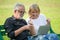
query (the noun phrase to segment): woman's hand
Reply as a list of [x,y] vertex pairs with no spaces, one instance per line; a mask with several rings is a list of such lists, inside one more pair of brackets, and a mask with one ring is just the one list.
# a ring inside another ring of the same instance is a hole
[[28,26],[29,24],[30,26],[30,33],[32,36],[36,34],[35,31],[33,23],[31,19],[30,18]]
[[50,25],[50,19],[49,18],[46,20],[48,25],[49,23]]

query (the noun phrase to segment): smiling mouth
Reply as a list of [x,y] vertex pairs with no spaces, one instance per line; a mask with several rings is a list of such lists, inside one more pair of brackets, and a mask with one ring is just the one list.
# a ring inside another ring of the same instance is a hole
[[31,15],[34,16],[38,16],[36,15]]

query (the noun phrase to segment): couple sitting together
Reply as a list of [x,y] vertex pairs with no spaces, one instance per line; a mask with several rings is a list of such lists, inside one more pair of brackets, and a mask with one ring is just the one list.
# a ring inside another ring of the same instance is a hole
[[[13,13],[13,16],[6,19],[5,23],[4,23],[4,27],[7,33],[7,35],[10,38],[10,40],[58,40],[58,38],[56,34],[50,33],[49,34],[48,33],[45,34],[44,33],[45,30],[51,27],[49,25],[50,25],[50,20],[49,19],[46,19],[45,15],[44,15],[40,13],[40,9],[39,6],[37,4],[33,4],[30,6],[29,11],[28,11],[29,17],[27,18],[26,21],[23,19],[24,13],[25,13],[25,6],[22,4],[17,3],[14,8],[14,13]],[[45,30],[42,28],[44,25],[45,27],[48,26]],[[42,34],[38,34],[40,31],[42,31]],[[42,28],[42,30],[40,30]],[[40,27],[42,27],[40,28]],[[38,31],[39,30],[39,32]],[[43,31],[42,30],[43,30]]]

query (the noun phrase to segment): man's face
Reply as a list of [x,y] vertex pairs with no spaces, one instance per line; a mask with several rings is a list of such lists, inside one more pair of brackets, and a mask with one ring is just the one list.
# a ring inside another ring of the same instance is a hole
[[23,17],[25,10],[26,9],[22,6],[19,6],[17,10],[16,9],[14,14],[17,19],[21,19]]

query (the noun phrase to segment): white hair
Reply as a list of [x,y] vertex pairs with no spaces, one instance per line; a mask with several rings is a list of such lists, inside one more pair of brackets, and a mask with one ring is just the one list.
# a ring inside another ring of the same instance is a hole
[[23,6],[24,8],[24,5],[20,3],[16,3],[14,7],[14,10],[18,10],[18,8],[19,6]]

